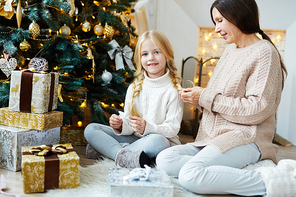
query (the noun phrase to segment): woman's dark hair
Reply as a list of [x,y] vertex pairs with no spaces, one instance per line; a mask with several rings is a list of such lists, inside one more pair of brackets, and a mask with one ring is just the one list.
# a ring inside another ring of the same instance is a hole
[[271,40],[268,35],[267,35],[261,30],[259,22],[259,12],[257,4],[255,0],[215,0],[210,9],[210,12],[211,18],[214,24],[215,24],[215,22],[213,18],[213,14],[212,12],[214,8],[216,8],[224,18],[233,24],[245,34],[250,34],[259,32],[261,34],[262,38],[267,40],[272,44],[273,44],[276,49],[277,50],[280,57],[280,61],[282,70],[282,77],[283,81],[282,84],[284,88],[284,84],[285,76],[287,76],[287,71],[285,66],[282,60],[282,58],[278,50]]

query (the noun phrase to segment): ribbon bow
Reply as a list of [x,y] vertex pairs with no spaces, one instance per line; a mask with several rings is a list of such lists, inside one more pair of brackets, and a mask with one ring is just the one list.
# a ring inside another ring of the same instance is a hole
[[135,67],[134,67],[132,62],[131,59],[133,55],[132,49],[126,45],[122,50],[119,45],[116,41],[117,40],[113,40],[109,43],[112,47],[112,49],[108,51],[108,53],[112,61],[115,57],[115,60],[116,70],[123,69],[124,69],[124,67],[123,58],[128,65],[131,70],[135,70]]
[[40,145],[42,146],[34,147],[30,150],[31,155],[32,154],[38,156],[44,156],[54,154],[52,153],[59,154],[64,154],[68,152],[64,146],[60,146],[52,147],[44,145]]
[[145,169],[141,168],[136,168],[131,171],[128,175],[123,177],[123,181],[126,181],[130,179],[132,180],[147,181],[148,181],[151,173],[151,167],[149,167],[149,166],[145,164],[145,166],[144,164]]

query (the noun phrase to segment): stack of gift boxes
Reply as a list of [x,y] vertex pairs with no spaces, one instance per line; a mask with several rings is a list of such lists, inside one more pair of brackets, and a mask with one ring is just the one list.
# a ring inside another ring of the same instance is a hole
[[[22,170],[22,175],[24,186],[24,193],[41,192],[51,188],[69,188],[79,186],[79,173],[78,168],[79,162],[79,158],[75,151],[67,151],[63,154],[54,153],[56,159],[48,159],[46,155],[37,156],[33,154],[28,154],[33,147],[44,145],[49,145],[54,147],[59,145],[60,141],[60,129],[63,123],[63,113],[60,111],[56,111],[57,105],[58,95],[59,77],[58,73],[34,72],[30,70],[12,71],[10,85],[9,107],[0,109],[0,168],[16,171]],[[73,150],[72,144],[63,144],[66,150]],[[52,182],[53,177],[46,177],[49,173],[58,178],[48,185],[48,181]],[[70,177],[60,180],[61,174],[65,174]],[[56,169],[57,172],[46,172],[46,169]],[[56,160],[53,163],[47,160]]]

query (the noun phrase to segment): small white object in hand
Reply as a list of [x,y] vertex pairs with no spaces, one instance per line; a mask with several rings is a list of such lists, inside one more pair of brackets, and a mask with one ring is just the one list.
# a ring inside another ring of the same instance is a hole
[[119,111],[119,114],[122,120],[125,121],[130,127],[129,118],[126,113],[125,113],[121,111]]

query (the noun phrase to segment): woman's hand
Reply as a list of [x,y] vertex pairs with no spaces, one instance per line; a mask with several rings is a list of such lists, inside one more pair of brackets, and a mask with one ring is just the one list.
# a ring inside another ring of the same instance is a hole
[[122,120],[120,116],[115,114],[112,114],[110,118],[109,119],[109,123],[112,128],[120,131],[122,130]]
[[130,124],[132,127],[132,129],[133,131],[138,133],[142,135],[143,134],[144,134],[145,129],[146,125],[146,121],[143,118],[134,116],[130,116],[129,119]]
[[180,91],[179,94],[181,95],[181,99],[184,100],[182,101],[196,107],[199,105],[199,100],[201,93],[202,92],[204,88],[202,88],[197,86],[193,88],[187,88]]

